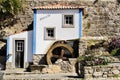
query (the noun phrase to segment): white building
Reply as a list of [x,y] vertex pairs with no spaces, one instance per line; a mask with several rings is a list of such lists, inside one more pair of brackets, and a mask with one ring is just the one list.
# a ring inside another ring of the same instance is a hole
[[82,35],[82,9],[78,6],[66,6],[56,5],[54,6],[42,6],[33,8],[34,14],[34,26],[33,31],[27,31],[12,35],[8,36],[7,41],[7,65],[11,66],[13,68],[26,68],[28,63],[33,61],[33,55],[35,55],[46,54],[46,53],[51,45],[56,41],[59,40],[67,40],[80,38]]

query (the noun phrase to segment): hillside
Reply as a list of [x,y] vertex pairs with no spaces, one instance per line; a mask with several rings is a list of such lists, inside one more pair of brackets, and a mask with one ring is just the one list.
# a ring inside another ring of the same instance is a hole
[[83,16],[83,36],[101,36],[105,37],[118,36],[116,37],[120,36],[120,1],[118,0],[66,0],[58,0],[60,1],[52,0],[45,0],[47,1],[41,0],[26,0],[23,2],[23,6],[22,11],[19,12],[19,14],[15,16],[11,15],[4,14],[5,18],[0,20],[0,38],[2,39],[6,39],[6,37],[12,34],[18,33],[24,30],[29,30],[33,29],[33,24],[32,26],[33,20],[33,13],[32,8],[36,6],[53,5],[57,4],[68,5],[75,6],[77,5],[82,7],[84,11]]

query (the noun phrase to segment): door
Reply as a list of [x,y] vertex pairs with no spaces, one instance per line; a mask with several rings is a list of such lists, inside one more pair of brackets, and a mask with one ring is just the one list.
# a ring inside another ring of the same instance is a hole
[[24,68],[24,40],[15,40],[15,67],[18,68]]

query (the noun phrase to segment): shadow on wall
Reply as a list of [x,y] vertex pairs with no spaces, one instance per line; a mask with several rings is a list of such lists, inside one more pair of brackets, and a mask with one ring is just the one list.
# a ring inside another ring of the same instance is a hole
[[117,4],[120,4],[120,0],[115,0],[119,3]]
[[28,31],[33,30],[33,21],[26,27],[28,28],[22,31]]
[[81,62],[77,62],[75,65],[75,69],[77,74],[80,78],[84,78],[84,72],[85,74],[84,70],[84,66],[82,62],[81,60]]
[[6,65],[6,43],[0,50],[0,70],[4,70]]
[[47,65],[46,56],[47,55],[44,55],[39,62],[40,65]]
[[10,26],[8,27],[12,26],[17,23],[18,18],[15,18],[14,15],[8,12],[2,13],[4,12],[0,12],[0,28],[1,30],[3,26],[4,28]]

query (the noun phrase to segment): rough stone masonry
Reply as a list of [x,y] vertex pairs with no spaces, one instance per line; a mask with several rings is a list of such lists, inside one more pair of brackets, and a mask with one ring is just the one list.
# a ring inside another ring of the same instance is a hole
[[[58,0],[60,1],[52,0],[45,0],[47,1],[41,0],[25,0],[23,3],[23,12],[22,12],[16,17],[19,18],[18,23],[12,27],[10,28],[6,28],[2,30],[6,32],[6,35],[12,34],[18,32],[19,30],[17,29],[20,29],[21,32],[21,29],[29,28],[31,23],[32,23],[33,19],[33,13],[32,8],[36,6],[54,5],[57,4],[67,5],[76,6],[76,5],[80,6],[84,9],[83,16],[83,28],[82,26],[83,36],[82,34],[83,38],[85,36],[108,36],[106,37],[113,36],[120,36],[120,1],[118,0]],[[20,27],[16,27],[17,24]],[[13,31],[10,30],[12,29]]]

